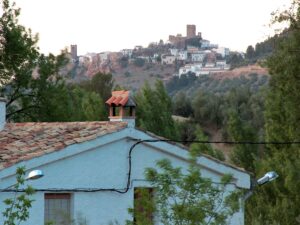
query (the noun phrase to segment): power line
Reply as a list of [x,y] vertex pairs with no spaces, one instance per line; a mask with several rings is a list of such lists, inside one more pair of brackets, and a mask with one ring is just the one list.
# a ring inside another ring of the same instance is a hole
[[[129,139],[136,142],[135,143],[131,145],[131,146],[128,153],[128,165],[127,182],[126,187],[122,188],[77,188],[71,189],[57,188],[39,189],[35,189],[36,191],[45,192],[102,192],[100,191],[116,192],[122,194],[124,194],[128,192],[131,187],[132,158],[131,158],[133,150],[140,144],[145,143],[167,142],[170,143],[189,143],[212,144],[216,144],[220,143],[224,144],[245,145],[247,144],[252,145],[283,145],[300,144],[300,141],[291,141],[277,142],[273,141],[269,142],[263,142],[241,141],[202,141],[198,140],[188,141],[177,140],[167,139]],[[24,192],[24,189],[18,189],[20,190],[12,189],[9,189],[5,190],[0,190],[0,192]]]
[[184,143],[191,143],[210,144],[223,144],[242,145],[247,145],[245,144],[254,145],[283,145],[300,144],[300,141],[284,141],[280,142],[274,141],[264,141],[260,142],[248,141],[210,141],[192,140],[193,141],[186,140],[182,140],[164,139],[143,139],[145,140],[137,139],[131,139],[138,142],[157,142]]

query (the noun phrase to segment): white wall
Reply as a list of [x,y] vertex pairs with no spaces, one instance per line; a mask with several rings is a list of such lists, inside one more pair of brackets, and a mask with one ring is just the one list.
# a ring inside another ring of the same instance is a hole
[[[55,188],[59,189],[94,188],[122,188],[126,187],[128,168],[128,153],[130,148],[134,142],[127,139],[118,139],[128,135],[132,135],[137,138],[147,139],[152,138],[143,133],[132,129],[126,129],[123,131],[105,136],[89,142],[68,147],[66,150],[52,153],[21,164],[30,169],[37,168],[42,169],[46,175],[43,178],[29,182],[37,189],[42,189]],[[75,219],[78,213],[87,218],[89,225],[106,225],[111,221],[117,220],[121,224],[125,224],[125,220],[130,218],[127,209],[133,206],[133,188],[131,187],[126,194],[122,194],[111,192],[97,192],[93,193],[79,192],[72,193],[73,214]],[[187,155],[187,151],[175,146],[164,143],[156,143],[154,144],[143,144],[139,145],[133,150],[132,157],[132,185],[135,186],[144,186],[144,171],[146,167],[154,167],[156,161],[165,158],[169,158],[174,166],[179,166],[186,169],[188,165],[184,159]],[[237,185],[246,188],[250,186],[250,177],[244,173],[205,158],[200,158],[199,163],[215,168],[226,173],[232,173],[237,180]],[[34,196],[35,201],[30,213],[30,219],[22,225],[44,224],[44,192],[37,192]],[[10,168],[0,172],[0,189],[8,186],[14,182],[14,177],[13,172],[15,168]],[[202,168],[202,175],[209,177],[216,181],[220,180],[220,174],[208,169]],[[238,225],[243,224],[243,214],[239,213],[234,216],[231,224]],[[0,201],[8,197],[8,193],[0,193]],[[0,212],[3,211],[3,203],[0,206]],[[0,224],[4,223],[0,217]],[[160,149],[166,149],[164,152]]]
[[4,128],[6,119],[6,101],[5,99],[0,97],[0,131]]

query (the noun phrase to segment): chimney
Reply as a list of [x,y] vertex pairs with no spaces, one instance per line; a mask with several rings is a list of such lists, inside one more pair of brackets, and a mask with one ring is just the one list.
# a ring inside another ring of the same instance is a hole
[[0,96],[0,131],[3,130],[6,122],[6,100],[5,98],[1,98]]
[[109,117],[110,121],[123,121],[128,123],[128,127],[135,127],[135,109],[136,105],[129,91],[122,90],[120,91],[113,91],[112,93],[112,97],[107,100],[106,102],[109,106]]

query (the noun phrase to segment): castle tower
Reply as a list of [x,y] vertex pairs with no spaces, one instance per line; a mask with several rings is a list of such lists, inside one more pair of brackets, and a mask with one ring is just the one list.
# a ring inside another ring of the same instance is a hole
[[77,56],[78,58],[77,53],[77,45],[71,45],[71,55],[73,60],[77,60]]
[[196,26],[194,25],[187,25],[187,38],[192,38],[196,36]]
[[129,91],[122,90],[120,91],[113,91],[112,93],[112,97],[107,100],[106,102],[109,106],[109,117],[110,121],[123,121],[128,123],[128,127],[134,127],[135,125],[135,109],[136,105],[133,99],[130,95]]

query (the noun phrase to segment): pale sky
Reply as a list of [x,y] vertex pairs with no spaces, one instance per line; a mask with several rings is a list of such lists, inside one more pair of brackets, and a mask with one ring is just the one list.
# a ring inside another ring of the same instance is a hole
[[186,24],[196,24],[196,32],[202,32],[202,37],[220,46],[229,48],[233,50],[245,51],[248,45],[256,43],[265,39],[270,35],[272,30],[268,27],[271,17],[271,12],[289,5],[291,0],[166,0],[44,0],[15,0],[21,11],[20,23],[39,35],[40,39],[38,44],[42,52],[46,53],[50,52],[57,54],[60,50],[77,43],[79,55],[89,52],[118,51],[125,48],[132,48],[136,45],[148,46],[149,42],[157,42],[161,39],[167,42],[169,34],[175,35],[179,33],[186,36]]

